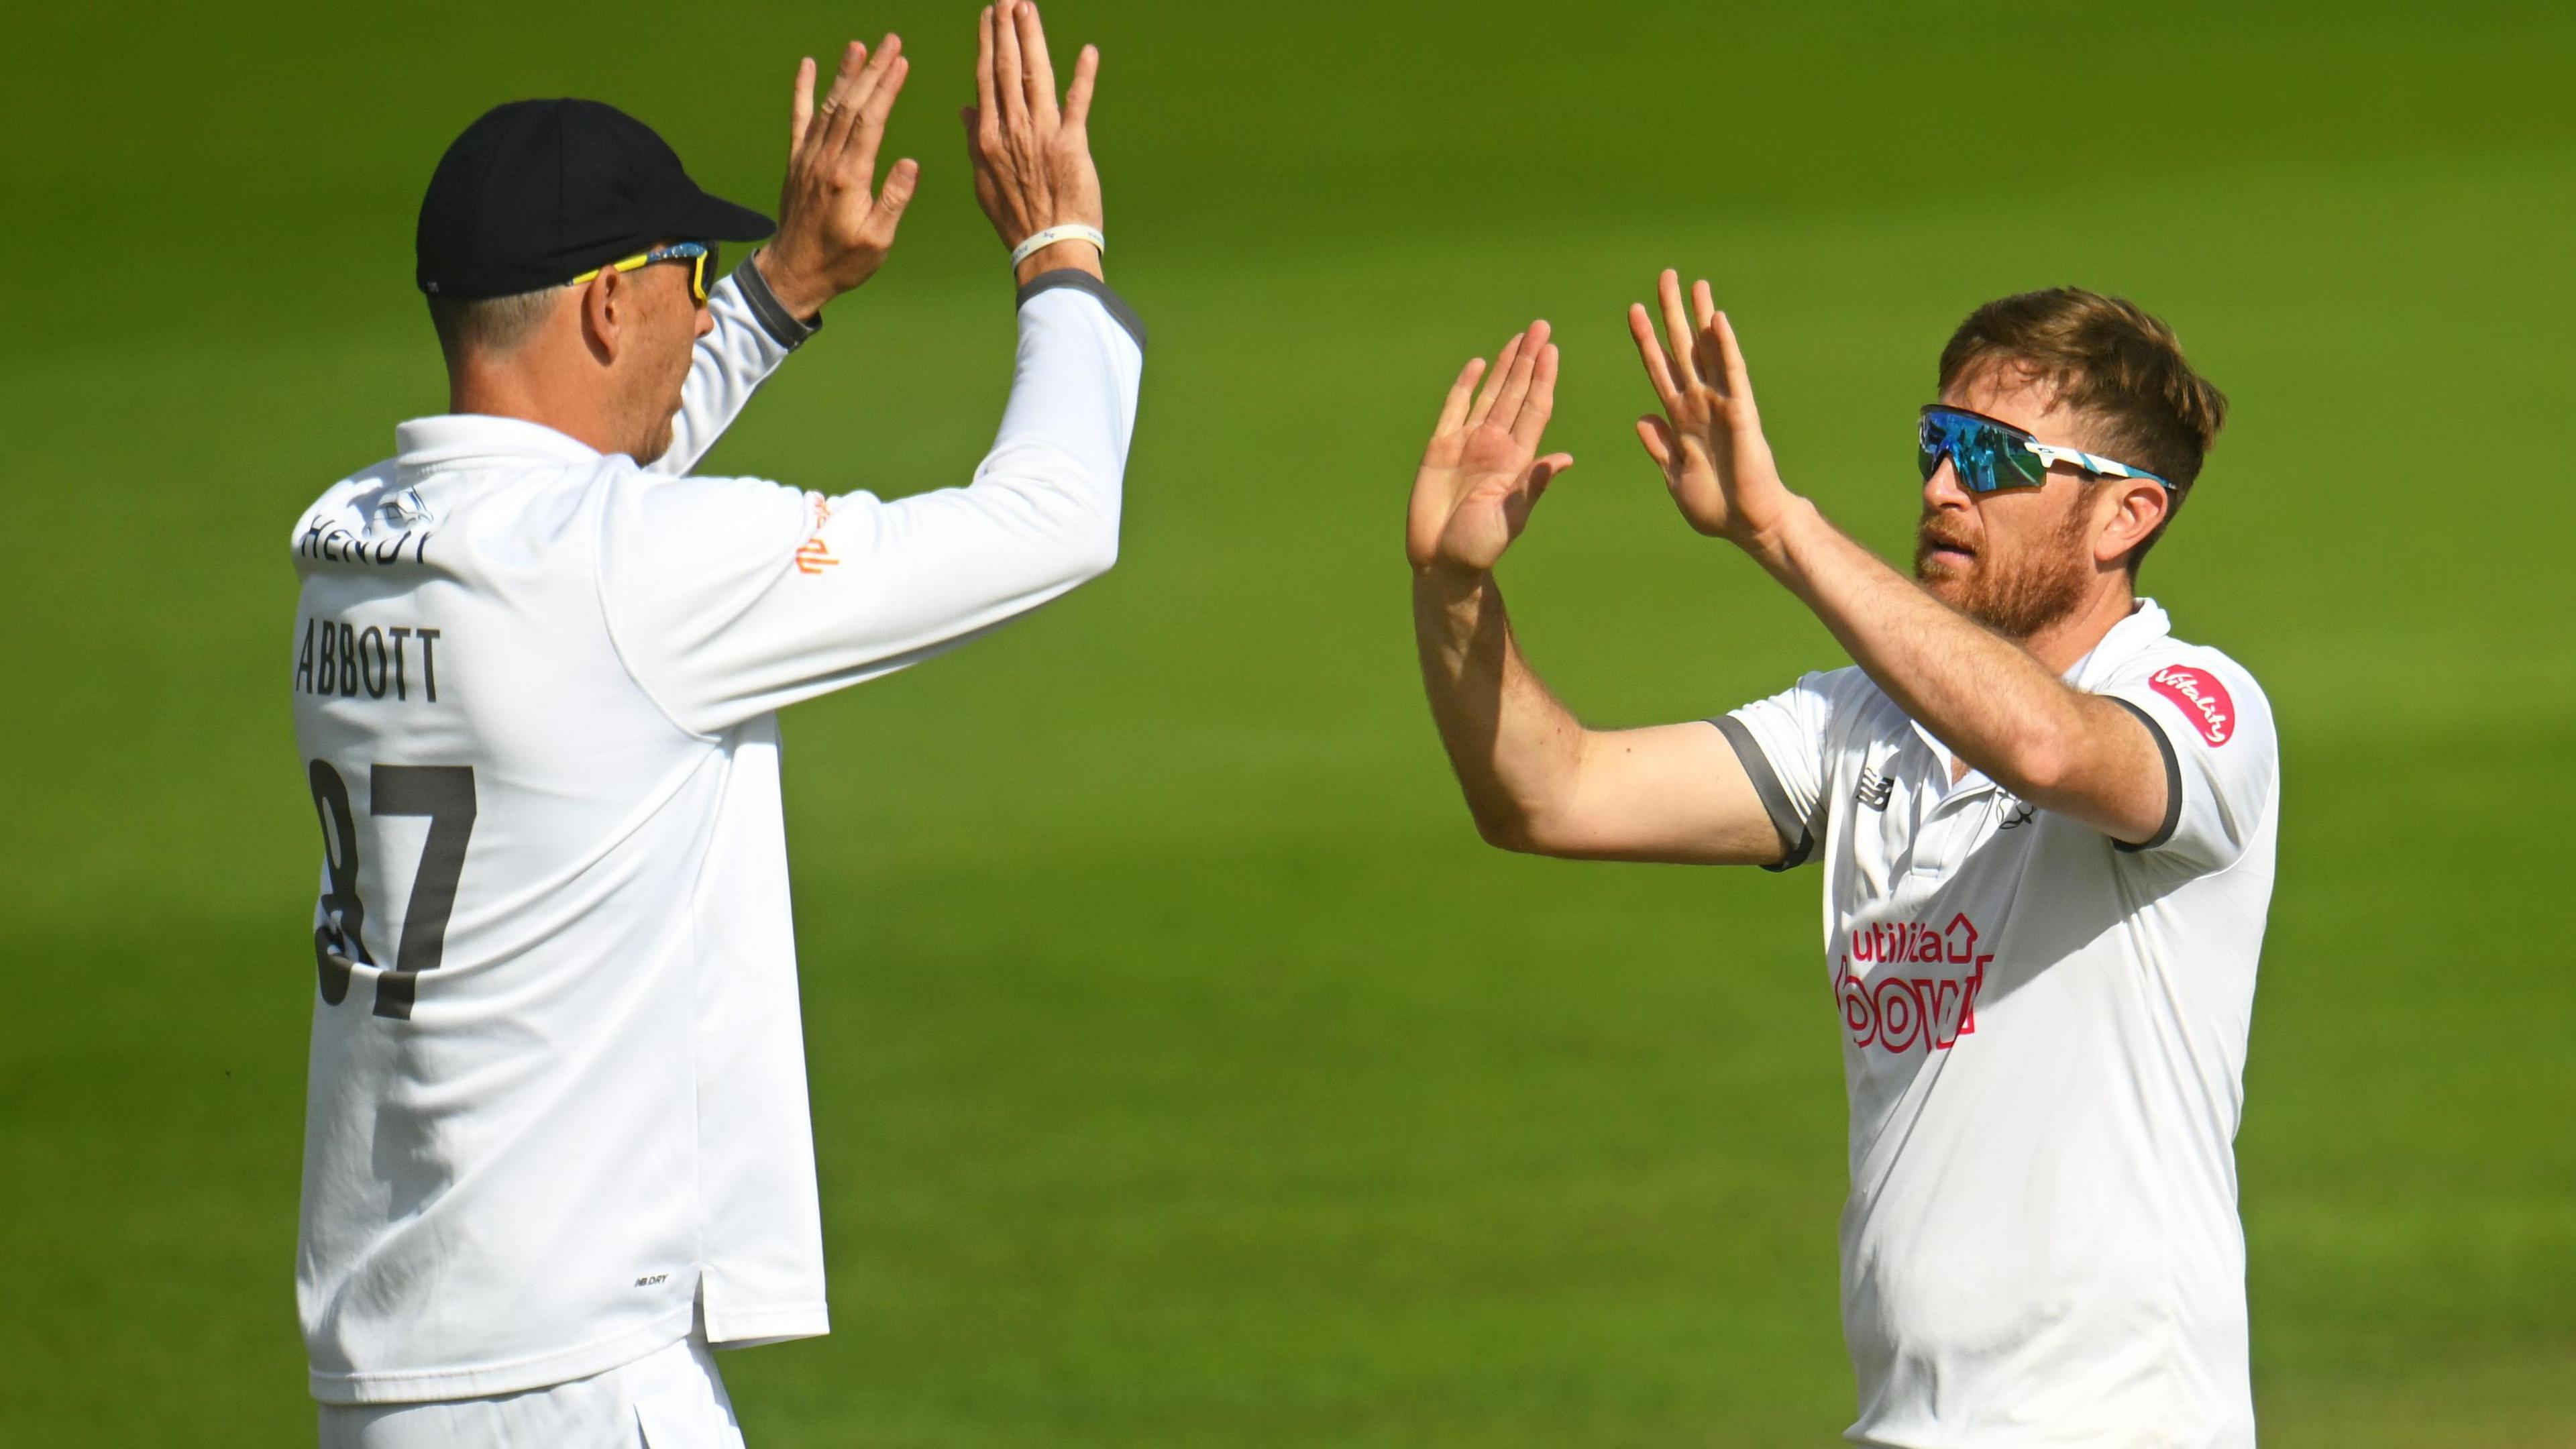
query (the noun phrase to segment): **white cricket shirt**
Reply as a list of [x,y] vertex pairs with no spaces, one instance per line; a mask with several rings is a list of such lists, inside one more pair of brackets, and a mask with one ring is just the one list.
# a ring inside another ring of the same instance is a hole
[[1796,688],[1720,719],[1791,848],[1789,863],[1822,862],[1826,970],[1843,1041],[1850,1124],[1850,1192],[1841,1227],[1844,1326],[1860,1390],[1853,1442],[1889,1446],[2252,1446],[2242,1235],[2233,1154],[2256,969],[2273,880],[2278,797],[2276,740],[2269,706],[2252,677],[2222,653],[2173,639],[2163,610],[2145,600],[2066,675],[2071,684],[2128,705],[2162,743],[2171,803],[2159,836],[2133,850],[2063,815],[2033,809],[1975,770],[1951,784],[1952,754],[1855,667],[1806,676]]
[[825,1333],[823,1260],[797,997],[774,710],[908,665],[1054,598],[1112,564],[1142,361],[1141,332],[1115,296],[1086,275],[1050,273],[1021,292],[1016,373],[997,440],[969,486],[893,500],[684,475],[803,334],[747,266],[715,289],[669,455],[647,468],[523,420],[451,415],[401,424],[396,457],[336,484],[303,514],[290,541],[302,582],[292,643],[295,728],[324,836],[297,1285],[315,1397],[347,1404],[515,1393],[609,1370],[684,1338],[697,1311],[718,1344]]

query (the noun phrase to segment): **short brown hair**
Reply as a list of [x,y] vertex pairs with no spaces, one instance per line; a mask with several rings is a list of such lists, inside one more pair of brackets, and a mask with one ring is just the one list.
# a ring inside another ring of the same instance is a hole
[[461,299],[431,294],[426,299],[435,331],[451,370],[457,368],[470,351],[506,356],[529,339],[552,313],[565,287],[548,287],[529,292],[484,299]]
[[[2054,389],[2058,403],[2090,414],[2099,431],[2093,447],[2108,456],[2156,474],[2174,485],[2166,523],[2180,510],[2225,419],[2228,401],[2220,390],[2192,370],[2171,327],[2129,301],[2073,287],[2056,287],[2003,298],[1978,307],[1955,331],[1939,358],[1939,386],[1944,392],[1963,379],[1999,366]],[[2161,525],[2127,560],[2131,573],[2164,531]]]

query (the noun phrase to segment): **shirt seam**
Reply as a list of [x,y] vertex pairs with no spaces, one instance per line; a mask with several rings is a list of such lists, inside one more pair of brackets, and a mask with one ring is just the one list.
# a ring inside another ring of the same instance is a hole
[[[609,647],[621,670],[637,690],[664,720],[687,737],[709,745],[720,739],[720,732],[699,731],[682,722],[640,675],[619,638],[608,596],[606,534],[609,499],[604,496],[597,506],[594,527],[593,595]],[[595,483],[604,493],[614,488],[619,480],[613,476]]]

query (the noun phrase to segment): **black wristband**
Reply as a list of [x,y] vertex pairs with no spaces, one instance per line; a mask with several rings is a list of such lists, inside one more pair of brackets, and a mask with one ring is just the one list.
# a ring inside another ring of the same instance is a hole
[[779,300],[754,262],[746,258],[731,273],[750,309],[765,331],[781,345],[792,352],[822,328],[823,320],[819,314],[810,322],[794,317]]

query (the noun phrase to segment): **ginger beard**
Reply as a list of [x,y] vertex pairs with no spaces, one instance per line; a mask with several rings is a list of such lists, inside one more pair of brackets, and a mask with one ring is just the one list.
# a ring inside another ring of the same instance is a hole
[[[1918,526],[1914,576],[1938,598],[2009,638],[2025,641],[2070,616],[2082,605],[2094,572],[2089,549],[2085,548],[2091,514],[2081,493],[2058,526],[2036,541],[2016,548],[2000,547],[1990,531],[1983,539],[1971,538],[1949,512],[1927,511]],[[1942,549],[1957,550],[1970,560],[1964,568],[1951,558],[1935,556]]]

